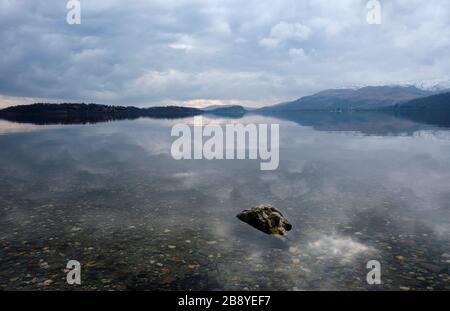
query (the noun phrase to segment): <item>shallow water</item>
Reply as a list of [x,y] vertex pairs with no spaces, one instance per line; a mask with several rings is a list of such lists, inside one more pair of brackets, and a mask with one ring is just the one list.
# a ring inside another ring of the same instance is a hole
[[[178,120],[160,120],[144,119],[86,125],[45,126],[0,122],[0,285],[2,289],[47,290],[169,290],[173,289],[194,290],[449,290],[450,236],[450,130],[399,119],[351,116],[342,123],[324,116],[289,118],[248,116],[238,120],[222,119],[204,119],[210,123],[224,124],[228,122],[280,123],[280,167],[274,171],[260,171],[260,160],[211,161],[203,160],[173,160],[170,154],[172,125],[178,122],[192,123],[192,119]],[[238,220],[235,215],[244,209],[267,202],[280,209],[294,226],[285,239],[266,235]],[[67,286],[65,266],[69,260],[78,260],[82,266],[82,286]],[[381,264],[381,285],[368,285],[366,280],[368,260],[378,260]]]

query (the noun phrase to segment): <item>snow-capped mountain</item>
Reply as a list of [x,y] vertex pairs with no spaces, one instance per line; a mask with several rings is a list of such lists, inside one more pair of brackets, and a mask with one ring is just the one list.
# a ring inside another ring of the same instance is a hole
[[414,82],[406,83],[404,84],[414,86],[420,89],[430,91],[435,91],[450,90],[450,79],[432,79],[434,80],[428,80]]
[[[378,84],[391,87],[399,86],[404,87],[409,87],[413,86],[421,90],[433,92],[450,91],[450,78],[440,78],[436,79],[425,80],[415,81],[405,81],[397,83],[383,84],[382,83]],[[339,87],[335,89],[348,89],[355,90],[360,89],[366,87],[377,86],[373,84],[351,84]]]

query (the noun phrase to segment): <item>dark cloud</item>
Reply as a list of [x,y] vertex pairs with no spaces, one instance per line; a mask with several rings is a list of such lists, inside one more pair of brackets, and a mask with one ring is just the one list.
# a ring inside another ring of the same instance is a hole
[[8,97],[49,98],[117,104],[154,105],[167,103],[190,104],[212,100],[223,102],[242,102],[249,105],[268,104],[301,96],[321,89],[354,84],[383,84],[448,77],[450,41],[450,3],[445,0],[429,2],[414,0],[382,1],[382,25],[368,25],[366,21],[366,0],[347,0],[336,2],[321,0],[301,1],[262,1],[188,0],[82,1],[82,25],[67,25],[66,20],[66,0],[0,0],[0,42],[2,49],[0,60],[0,94]]

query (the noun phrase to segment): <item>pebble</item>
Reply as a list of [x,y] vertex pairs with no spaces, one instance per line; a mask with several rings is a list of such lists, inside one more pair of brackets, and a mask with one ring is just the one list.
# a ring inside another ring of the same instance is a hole
[[42,283],[43,286],[50,286],[54,281],[50,279],[47,280]]
[[297,254],[301,252],[301,250],[299,248],[295,247],[291,247],[293,246],[289,247],[288,252],[293,254]]
[[40,265],[40,267],[44,269],[47,269],[51,266],[46,262],[41,262]]

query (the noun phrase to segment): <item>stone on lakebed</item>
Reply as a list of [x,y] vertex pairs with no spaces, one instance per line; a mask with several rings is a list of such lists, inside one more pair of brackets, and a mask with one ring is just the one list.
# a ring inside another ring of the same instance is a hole
[[267,234],[272,235],[285,235],[287,231],[291,230],[292,226],[284,217],[280,211],[270,205],[260,205],[250,209],[244,210],[236,216],[242,221]]

